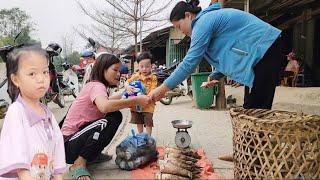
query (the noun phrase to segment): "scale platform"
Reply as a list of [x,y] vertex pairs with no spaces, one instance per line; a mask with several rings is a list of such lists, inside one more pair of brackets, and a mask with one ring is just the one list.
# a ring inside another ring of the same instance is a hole
[[185,148],[189,147],[189,146],[191,142],[191,138],[187,131],[187,129],[192,127],[193,122],[188,120],[175,120],[171,122],[174,128],[176,128],[179,130],[176,132],[175,141],[176,145],[180,148]]

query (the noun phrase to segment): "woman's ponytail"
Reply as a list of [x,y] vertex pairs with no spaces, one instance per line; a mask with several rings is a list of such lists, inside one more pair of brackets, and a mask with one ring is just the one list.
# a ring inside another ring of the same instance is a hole
[[200,0],[186,0],[186,3],[185,1],[181,1],[176,4],[176,5],[172,10],[170,16],[170,20],[171,22],[180,20],[181,19],[185,18],[185,12],[189,12],[195,14],[197,14],[202,10],[200,6],[198,6],[200,2],[198,1]]
[[199,3],[200,4],[199,0],[186,0],[186,3],[190,5],[194,8],[198,7]]

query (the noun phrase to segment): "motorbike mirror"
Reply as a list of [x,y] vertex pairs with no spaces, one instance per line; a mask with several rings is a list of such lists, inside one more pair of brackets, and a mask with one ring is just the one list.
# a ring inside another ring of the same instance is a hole
[[[15,47],[12,45],[7,45],[3,47],[0,47],[0,56],[3,61],[6,62],[8,53],[12,51]],[[14,40],[14,44],[15,44],[18,37],[19,37],[22,32],[21,31],[15,36]],[[20,46],[24,46],[22,45],[24,44],[20,45]]]
[[15,36],[14,41],[15,44],[17,39],[21,34],[23,32],[21,31]]
[[7,46],[1,47],[0,50],[0,56],[5,63],[7,61],[7,57],[8,53],[12,51],[14,48],[14,46],[8,45]]
[[95,47],[96,43],[93,39],[89,37],[88,40],[92,47]]

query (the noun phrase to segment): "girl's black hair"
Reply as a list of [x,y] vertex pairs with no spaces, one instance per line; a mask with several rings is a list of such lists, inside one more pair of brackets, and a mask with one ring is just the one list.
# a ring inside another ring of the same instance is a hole
[[22,56],[24,56],[28,54],[29,53],[36,53],[43,56],[48,60],[48,56],[47,52],[38,45],[30,45],[26,46],[23,46],[19,48],[16,48],[7,55],[6,64],[6,72],[8,83],[8,87],[7,91],[12,102],[14,102],[18,96],[20,92],[19,88],[16,86],[14,84],[11,78],[11,75],[14,74],[16,75],[18,71],[19,67],[19,62]]
[[145,51],[143,52],[138,56],[136,60],[138,63],[142,60],[146,59],[150,59],[151,62],[153,62],[153,56],[152,55],[149,51]]
[[194,14],[198,14],[201,10],[201,7],[198,7],[199,3],[199,0],[189,0],[186,2],[182,1],[178,2],[172,10],[170,16],[170,20],[171,22],[180,20],[185,18],[185,12],[189,12]]
[[115,64],[122,62],[115,56],[111,54],[101,54],[95,61],[94,65],[92,69],[90,77],[90,81],[98,81],[104,84],[105,86],[113,88],[117,86],[114,85],[110,85],[105,79],[104,75],[104,71],[111,67],[114,63]]

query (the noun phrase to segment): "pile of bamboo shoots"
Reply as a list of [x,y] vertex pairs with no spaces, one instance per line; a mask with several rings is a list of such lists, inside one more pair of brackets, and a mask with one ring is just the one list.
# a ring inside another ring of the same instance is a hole
[[177,148],[173,147],[166,147],[164,153],[164,159],[162,160],[158,160],[159,170],[155,175],[155,179],[182,179],[180,180],[187,179],[198,179],[200,174],[202,170],[203,169],[195,164],[202,158],[198,155],[198,153],[190,148],[186,149]]

